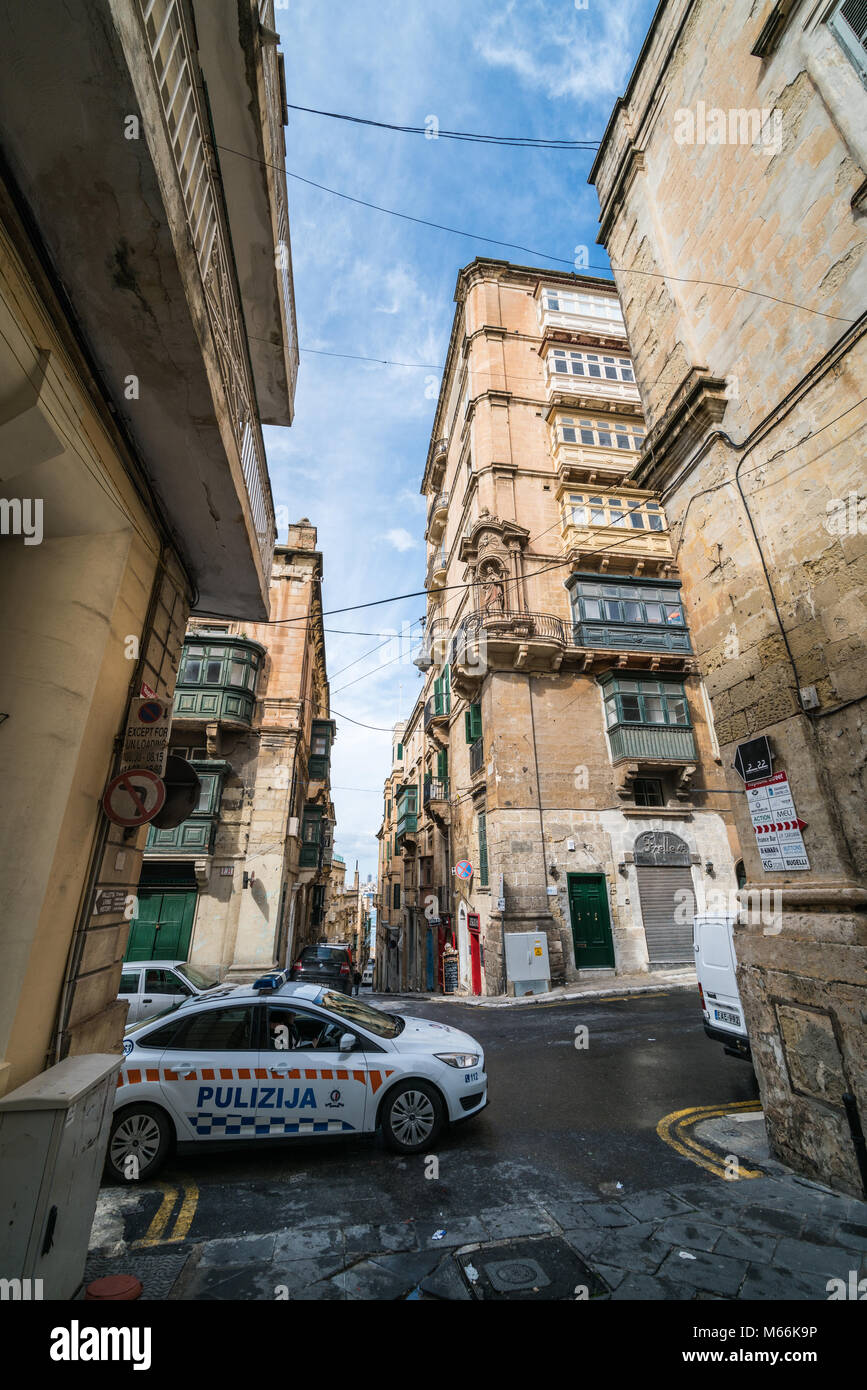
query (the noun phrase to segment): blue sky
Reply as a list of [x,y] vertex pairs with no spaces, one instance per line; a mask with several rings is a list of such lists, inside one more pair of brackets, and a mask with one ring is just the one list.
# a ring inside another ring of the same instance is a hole
[[[265,430],[275,505],[316,524],[323,557],[325,611],[423,588],[425,503],[419,489],[454,309],[453,296],[458,269],[480,254],[541,266],[544,259],[418,226],[352,204],[288,179],[294,279],[302,351],[293,428]],[[573,1],[411,0],[324,5],[318,0],[275,0],[291,103],[419,127],[434,115],[443,129],[567,139],[599,139],[616,98],[622,93],[654,11],[654,0],[589,0],[582,10]],[[387,207],[571,260],[578,245],[588,246],[591,266],[608,265],[595,241],[599,205],[586,181],[591,153],[508,149],[395,133],[290,111],[286,170]],[[375,874],[382,783],[390,768],[390,734],[350,724],[343,716],[386,730],[411,709],[421,682],[407,643],[388,642],[387,634],[417,623],[427,605],[422,597],[326,618],[328,667],[338,732],[332,762],[338,852],[363,875]],[[421,368],[392,367],[315,355],[305,347],[429,365]]]

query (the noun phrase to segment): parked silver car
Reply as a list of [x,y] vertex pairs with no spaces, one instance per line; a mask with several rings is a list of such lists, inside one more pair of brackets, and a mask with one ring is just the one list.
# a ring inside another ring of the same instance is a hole
[[188,998],[202,996],[219,987],[219,983],[183,961],[163,960],[124,962],[118,998],[130,1001],[127,1025],[148,1019]]

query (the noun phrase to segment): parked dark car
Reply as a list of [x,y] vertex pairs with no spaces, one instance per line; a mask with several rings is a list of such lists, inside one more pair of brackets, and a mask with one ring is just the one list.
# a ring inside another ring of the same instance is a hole
[[345,945],[319,945],[305,947],[291,968],[290,979],[298,983],[308,983],[325,984],[346,994],[350,994],[352,987],[352,974],[353,966],[351,948]]

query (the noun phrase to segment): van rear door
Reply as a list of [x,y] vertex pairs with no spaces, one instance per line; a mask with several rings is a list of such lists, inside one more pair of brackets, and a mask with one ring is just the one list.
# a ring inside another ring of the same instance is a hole
[[746,1038],[747,1034],[736,978],[736,964],[733,941],[733,918],[721,915],[699,914],[694,917],[694,943],[697,977],[703,993],[705,1019],[716,1034],[728,1034],[738,1038]]

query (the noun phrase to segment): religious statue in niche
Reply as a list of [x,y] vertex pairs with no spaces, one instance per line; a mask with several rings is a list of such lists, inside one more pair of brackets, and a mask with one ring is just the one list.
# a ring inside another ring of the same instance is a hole
[[498,564],[492,563],[484,567],[481,577],[483,582],[482,595],[482,605],[486,614],[502,614],[505,610],[505,591],[502,579],[502,571]]

